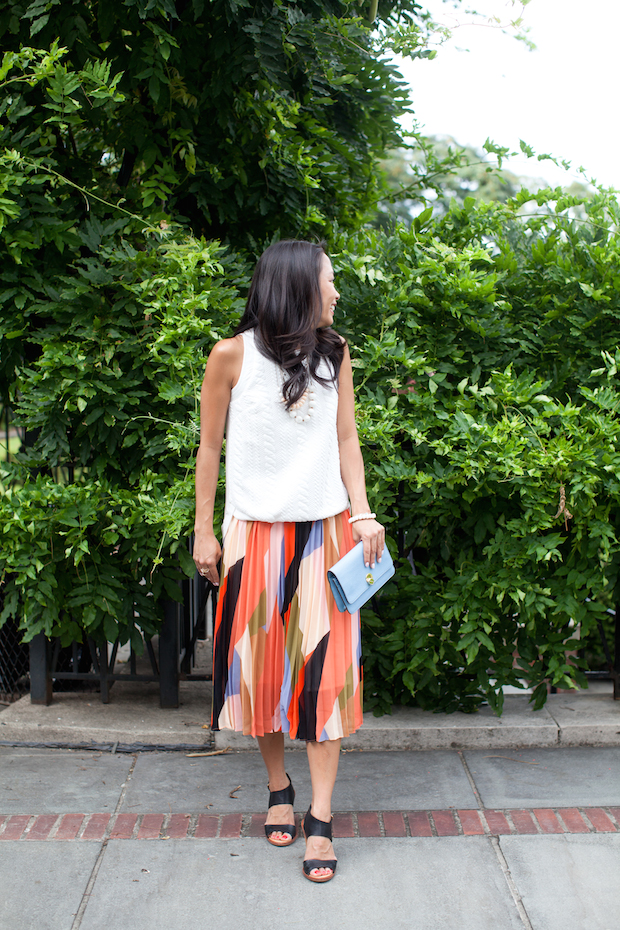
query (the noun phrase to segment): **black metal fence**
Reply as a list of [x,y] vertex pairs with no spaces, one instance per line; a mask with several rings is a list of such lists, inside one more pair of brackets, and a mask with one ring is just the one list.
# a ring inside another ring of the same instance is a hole
[[68,650],[62,648],[58,640],[48,640],[42,633],[35,637],[30,644],[30,667],[31,701],[37,704],[51,704],[54,690],[66,690],[71,683],[99,689],[102,703],[109,703],[111,686],[117,681],[155,681],[159,683],[161,707],[179,707],[179,680],[209,680],[211,674],[195,672],[196,642],[206,635],[208,622],[215,608],[216,590],[197,573],[195,577],[182,582],[182,602],[164,600],[162,626],[158,637],[144,642],[148,666],[138,668],[138,659],[132,648],[129,657],[129,670],[117,671],[119,643],[98,643],[88,638],[84,644],[73,643]]
[[[32,703],[50,704],[55,691],[80,690],[99,691],[102,703],[108,703],[114,681],[155,681],[159,683],[161,707],[177,707],[179,702],[179,680],[210,680],[210,674],[195,671],[197,642],[205,638],[210,629],[211,619],[215,612],[216,590],[200,576],[182,582],[183,602],[167,601],[163,603],[163,623],[159,637],[145,641],[146,664],[132,649],[123,671],[118,670],[119,643],[101,644],[90,640],[63,648],[58,640],[48,640],[40,633],[29,646],[21,641],[21,634],[14,619],[9,618],[0,631],[0,702],[9,703],[30,692]],[[604,678],[612,681],[614,698],[620,700],[620,610],[616,610],[614,617],[614,642],[610,642],[601,628],[601,637],[606,659],[606,670],[585,672],[589,679]]]

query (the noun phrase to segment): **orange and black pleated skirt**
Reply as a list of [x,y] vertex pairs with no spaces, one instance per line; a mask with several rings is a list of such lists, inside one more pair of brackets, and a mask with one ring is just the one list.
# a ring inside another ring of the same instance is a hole
[[212,728],[232,729],[254,737],[282,731],[294,739],[323,741],[348,736],[362,724],[362,680],[359,612],[352,614],[339,612],[327,580],[327,570],[354,546],[347,512],[315,522],[291,522],[269,523],[232,519],[224,541],[222,578],[214,631],[214,655]]

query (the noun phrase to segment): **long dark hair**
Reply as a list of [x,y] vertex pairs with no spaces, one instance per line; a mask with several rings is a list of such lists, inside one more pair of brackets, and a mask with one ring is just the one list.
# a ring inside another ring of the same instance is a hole
[[[323,384],[337,385],[339,372],[344,353],[344,341],[330,328],[317,328],[321,307],[319,278],[323,256],[327,254],[323,243],[317,244],[299,240],[283,240],[268,247],[258,261],[253,276],[244,313],[236,330],[236,334],[255,328],[259,351],[283,369],[285,376],[282,392],[287,410],[300,399],[312,378]],[[322,359],[327,361],[331,372],[329,377],[321,376],[316,372]]]

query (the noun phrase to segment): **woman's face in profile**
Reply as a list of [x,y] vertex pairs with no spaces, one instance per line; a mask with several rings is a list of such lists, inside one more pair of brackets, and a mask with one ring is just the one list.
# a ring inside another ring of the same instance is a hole
[[329,327],[333,324],[334,312],[337,302],[340,296],[334,285],[334,274],[331,262],[327,255],[323,254],[321,262],[321,269],[319,275],[319,281],[321,308],[321,312],[317,328]]

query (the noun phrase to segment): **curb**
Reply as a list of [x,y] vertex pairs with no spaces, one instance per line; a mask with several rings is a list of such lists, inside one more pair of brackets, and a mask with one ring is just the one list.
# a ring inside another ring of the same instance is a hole
[[[400,751],[551,748],[620,746],[620,702],[605,694],[558,694],[550,696],[542,709],[534,712],[526,695],[506,695],[502,717],[497,717],[487,705],[473,713],[435,713],[414,707],[394,707],[392,714],[378,717],[366,712],[361,729],[346,738],[343,745],[350,751]],[[188,692],[187,701],[177,710],[154,709],[148,702],[129,707],[126,700],[100,706],[71,697],[46,707],[20,702],[0,714],[0,747],[51,749],[91,749],[114,752],[170,752],[222,750],[257,751],[255,739],[230,731],[211,731],[205,727],[206,706],[198,693]],[[286,749],[304,750],[306,742],[287,738]]]
[[[543,708],[535,712],[524,695],[512,695],[505,697],[503,715],[498,718],[488,706],[481,707],[476,713],[435,713],[414,707],[394,707],[392,714],[375,717],[369,713],[364,714],[363,726],[344,740],[343,745],[348,751],[414,751],[437,750],[517,749],[620,746],[620,702],[601,695],[558,694],[549,696]],[[228,730],[213,731],[215,748],[248,751],[256,749],[255,741],[250,737]],[[304,745],[285,736],[286,749],[304,749]]]

